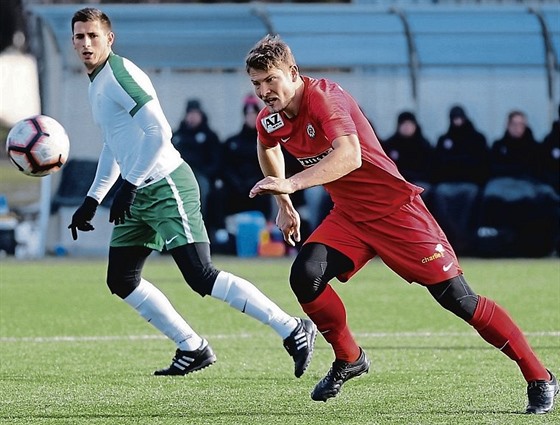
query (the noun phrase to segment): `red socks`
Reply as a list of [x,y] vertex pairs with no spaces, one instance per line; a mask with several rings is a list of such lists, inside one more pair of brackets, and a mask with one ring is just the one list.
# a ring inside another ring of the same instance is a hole
[[353,362],[357,360],[360,355],[360,349],[353,337],[347,325],[346,318],[346,311],[342,301],[330,285],[327,285],[324,291],[314,300],[308,303],[302,304],[302,309],[311,319],[315,323],[325,339],[333,348],[337,360],[342,360],[348,362]]
[[[497,348],[518,364],[523,375],[527,382],[535,380],[549,380],[551,376],[536,356],[522,332],[506,311],[492,300],[480,296],[474,315],[469,322],[477,331],[485,341]],[[351,362],[356,361],[360,354],[360,349],[352,335],[346,323],[346,312],[343,302],[330,285],[327,285],[322,294],[311,302],[302,304],[303,310],[314,322],[327,341],[333,348],[336,359]]]
[[469,323],[474,327],[484,340],[500,350],[517,363],[523,375],[527,382],[535,380],[550,380],[549,373],[538,359],[528,343],[522,332],[505,310],[493,301],[479,295],[479,300],[474,314]]

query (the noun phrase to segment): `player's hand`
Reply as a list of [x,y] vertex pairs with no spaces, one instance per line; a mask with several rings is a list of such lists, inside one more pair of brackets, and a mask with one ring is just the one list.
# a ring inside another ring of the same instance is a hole
[[95,230],[91,222],[96,212],[98,206],[98,202],[92,197],[86,196],[82,204],[75,212],[72,217],[72,222],[68,227],[71,231],[73,240],[78,240],[78,230],[83,231],[90,231]]
[[279,206],[279,208],[276,220],[276,224],[281,231],[284,239],[290,246],[294,246],[301,240],[300,227],[301,223],[299,213],[290,205],[288,206]]
[[255,184],[249,193],[249,197],[253,198],[258,195],[269,194],[275,195],[288,194],[292,194],[295,190],[290,180],[271,176],[267,176]]
[[110,211],[109,221],[117,225],[125,222],[125,214],[128,218],[132,218],[130,209],[136,197],[137,188],[138,187],[125,180],[117,190],[114,197]]

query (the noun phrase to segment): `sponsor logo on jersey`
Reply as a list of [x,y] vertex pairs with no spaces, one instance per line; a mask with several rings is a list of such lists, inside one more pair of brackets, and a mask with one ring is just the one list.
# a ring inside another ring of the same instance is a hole
[[309,167],[314,165],[316,164],[325,157],[331,152],[333,151],[333,148],[330,148],[316,156],[304,158],[297,158],[301,165],[305,167]]
[[261,119],[261,123],[266,131],[268,132],[266,133],[271,133],[276,130],[277,130],[285,125],[279,113],[276,113],[269,115]]
[[306,128],[307,134],[308,134],[310,138],[314,138],[316,134],[316,132],[314,128],[311,123],[308,123]]
[[441,244],[437,244],[434,250],[435,252],[431,255],[423,258],[421,261],[422,265],[438,259],[446,257],[445,256],[445,250]]

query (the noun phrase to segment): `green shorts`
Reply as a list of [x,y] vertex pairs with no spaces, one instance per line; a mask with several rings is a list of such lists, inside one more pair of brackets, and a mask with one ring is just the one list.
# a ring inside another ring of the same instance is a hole
[[169,249],[195,242],[209,242],[208,236],[200,209],[200,197],[199,186],[189,165],[184,163],[166,177],[157,182],[138,190],[135,200],[131,208],[132,218],[125,217],[125,223],[114,226],[110,243],[110,247],[143,246],[160,251],[165,247]]

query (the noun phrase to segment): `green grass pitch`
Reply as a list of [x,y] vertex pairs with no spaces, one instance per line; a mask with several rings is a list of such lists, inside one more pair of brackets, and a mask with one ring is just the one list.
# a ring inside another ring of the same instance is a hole
[[[219,359],[214,366],[185,377],[154,377],[153,370],[168,365],[175,347],[106,288],[104,259],[53,259],[24,262],[3,258],[0,262],[0,424],[254,424],[263,425],[454,424],[560,424],[560,405],[546,416],[524,416],[526,385],[516,365],[477,336],[471,327],[439,307],[423,288],[405,283],[378,260],[369,263],[349,284],[332,283],[346,304],[350,326],[372,361],[370,373],[345,384],[340,396],[325,403],[312,402],[308,393],[327,371],[334,357],[328,345],[318,336],[314,358],[302,379],[293,377],[293,365],[278,336],[269,328],[210,297],[203,299],[186,287],[170,257],[157,255],[147,261],[144,276],[159,287],[198,332],[210,341]],[[557,258],[530,260],[462,260],[465,276],[475,290],[495,300],[508,310],[524,331],[539,357],[560,377],[560,262]],[[302,314],[287,282],[291,259],[242,259],[216,256],[216,266],[249,279],[287,311],[295,315]]]

